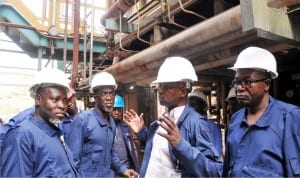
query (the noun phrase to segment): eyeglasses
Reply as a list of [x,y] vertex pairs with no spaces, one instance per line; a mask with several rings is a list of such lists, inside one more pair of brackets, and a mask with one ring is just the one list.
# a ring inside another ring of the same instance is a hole
[[99,96],[103,98],[115,96],[117,94],[114,92],[101,92],[100,94],[96,94],[93,96]]
[[232,87],[238,87],[236,86],[241,85],[243,88],[248,87],[246,88],[251,88],[251,87],[253,83],[264,82],[267,80],[269,80],[269,78],[263,78],[265,79],[253,80],[247,80],[249,79],[244,80],[234,79],[232,82]]

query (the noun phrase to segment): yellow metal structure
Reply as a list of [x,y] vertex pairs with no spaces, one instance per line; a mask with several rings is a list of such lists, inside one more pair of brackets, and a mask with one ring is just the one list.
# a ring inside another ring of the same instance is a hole
[[[67,0],[41,0],[37,1],[27,0],[3,0],[2,4],[8,4],[15,8],[28,22],[31,26],[35,27],[38,31],[43,32],[48,32],[51,27],[55,27],[57,33],[63,35],[65,28],[65,12],[66,4]],[[73,18],[74,19],[73,9],[74,5],[74,0],[68,0],[69,7],[68,14],[68,25],[67,23],[68,31],[68,35],[75,33],[73,28],[74,24]],[[97,6],[97,4],[93,6],[91,3],[81,3],[80,6],[82,11],[85,6],[88,14],[92,7],[94,7],[95,14],[101,14],[101,11],[105,11],[106,9],[105,7]],[[87,19],[91,17],[85,17],[81,11],[80,24],[80,34],[84,34],[84,28],[89,29],[91,28],[91,22]],[[99,26],[94,26],[94,36],[103,36],[103,30],[99,30]],[[95,18],[97,22],[94,22],[94,24],[100,23],[99,18]],[[37,8],[41,12],[39,13],[37,12]]]

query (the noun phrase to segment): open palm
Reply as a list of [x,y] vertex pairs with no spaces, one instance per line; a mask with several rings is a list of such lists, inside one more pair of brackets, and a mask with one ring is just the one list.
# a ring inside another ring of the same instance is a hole
[[130,109],[129,111],[125,111],[124,116],[124,121],[131,129],[134,133],[137,133],[143,128],[144,124],[143,114],[142,112],[139,116],[135,111],[136,110]]

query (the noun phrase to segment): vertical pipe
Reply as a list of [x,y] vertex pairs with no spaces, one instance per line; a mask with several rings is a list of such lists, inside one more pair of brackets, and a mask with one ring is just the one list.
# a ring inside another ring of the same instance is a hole
[[92,12],[91,15],[92,15],[91,20],[91,32],[90,37],[91,35],[90,40],[90,65],[89,69],[90,67],[89,74],[89,80],[91,83],[93,73],[92,72],[93,68],[92,70],[93,62],[93,42],[94,28],[94,24],[93,26],[94,22],[94,0],[92,0],[92,10],[91,8]]
[[42,67],[42,60],[43,48],[39,47],[38,50],[38,64],[37,68],[38,66],[38,71],[41,71]]
[[67,46],[68,30],[68,10],[69,0],[66,0],[65,5],[66,5],[65,10],[65,22],[64,37],[64,47],[63,56],[63,60],[64,72],[66,72],[66,68],[67,52]]
[[79,50],[79,32],[80,14],[80,0],[75,0],[74,9],[74,30],[73,47],[73,57],[72,70],[72,74],[71,81],[72,85],[76,87],[77,85],[78,66]]
[[84,3],[85,4],[84,7],[84,30],[83,28],[84,32],[84,42],[83,57],[83,80],[87,79],[86,78],[86,73],[87,67],[86,63],[87,59],[87,54],[86,56],[87,50],[86,51],[87,45],[87,34],[86,30],[87,20],[86,14],[87,8],[87,0],[85,0]]

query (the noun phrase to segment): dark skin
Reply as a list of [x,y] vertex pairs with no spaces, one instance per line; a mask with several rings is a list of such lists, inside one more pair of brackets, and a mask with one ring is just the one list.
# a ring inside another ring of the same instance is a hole
[[68,99],[68,103],[67,112],[69,115],[69,116],[73,118],[74,117],[75,117],[78,112],[78,109],[76,101],[76,97],[77,96],[73,95]]
[[108,124],[109,124],[109,120],[110,112],[112,112],[114,103],[115,95],[115,87],[113,86],[105,86],[103,87],[99,87],[95,89],[94,90],[95,107],[97,112],[104,118],[107,123]]
[[247,110],[247,121],[249,125],[255,124],[267,107],[269,103],[269,98],[270,80],[268,75],[264,72],[252,69],[238,69],[235,74],[235,78],[239,80],[258,80],[265,79],[267,80],[257,82],[253,82],[249,87],[240,85],[236,85],[235,88],[238,102],[243,106],[245,106]]
[[[187,98],[188,92],[185,86],[185,83],[181,82],[175,82],[173,83],[169,83],[159,84],[158,88],[160,104],[165,106],[167,107],[169,111],[176,107],[180,106],[184,106],[187,102]],[[163,128],[166,132],[167,133],[158,132],[156,133],[163,137],[167,139],[170,144],[174,147],[178,144],[181,138],[181,135],[178,127],[171,117],[170,119],[169,114],[163,114],[156,123]],[[133,131],[133,132],[137,133],[144,127],[143,112],[139,117],[137,114],[134,110],[131,109],[130,111],[125,111],[124,115],[125,119],[124,121],[128,124]]]
[[52,126],[53,126],[53,124],[50,120],[50,118],[53,118],[57,120],[62,122],[67,109],[68,102],[67,99],[67,93],[65,88],[61,87],[46,87],[44,88],[40,88],[37,92],[36,96],[35,97],[35,107],[36,105],[35,113],[35,117],[39,119],[43,120]]
[[122,108],[118,107],[113,108],[113,111],[111,112],[111,116],[115,121],[119,121],[122,120]]

